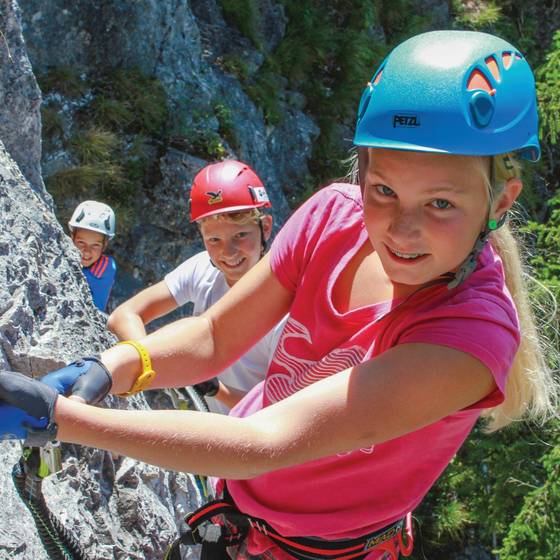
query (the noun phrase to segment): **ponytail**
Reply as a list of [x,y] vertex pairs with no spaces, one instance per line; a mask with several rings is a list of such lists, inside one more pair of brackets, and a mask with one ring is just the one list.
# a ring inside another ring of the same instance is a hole
[[[501,405],[485,411],[483,415],[488,419],[487,430],[493,432],[523,417],[542,422],[557,415],[558,384],[554,377],[552,369],[558,362],[558,352],[553,340],[557,335],[556,322],[557,303],[554,294],[535,278],[528,265],[522,262],[519,249],[521,245],[514,235],[510,226],[506,225],[490,234],[490,241],[503,263],[506,285],[511,295],[517,310],[521,335],[521,341],[509,374],[505,390],[505,400]],[[497,196],[509,178],[521,176],[521,169],[518,161],[509,153],[492,158],[494,184],[490,185],[492,196]]]

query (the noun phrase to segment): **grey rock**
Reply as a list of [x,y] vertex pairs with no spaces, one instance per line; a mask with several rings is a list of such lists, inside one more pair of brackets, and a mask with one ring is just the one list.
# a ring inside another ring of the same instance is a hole
[[[262,112],[248,97],[239,81],[222,70],[218,59],[225,54],[238,54],[254,73],[262,63],[265,55],[256,49],[247,38],[225,23],[218,3],[213,0],[184,2],[176,0],[171,2],[106,0],[94,3],[81,0],[71,3],[60,0],[20,0],[23,13],[24,31],[33,67],[39,73],[53,67],[70,65],[91,73],[111,67],[138,67],[159,79],[167,92],[170,106],[169,130],[179,129],[190,131],[190,135],[219,135],[221,126],[213,112],[218,104],[231,113],[230,138],[222,138],[221,143],[227,156],[245,161],[253,167],[265,182],[274,207],[275,232],[289,215],[290,210],[283,188],[289,184],[301,184],[308,176],[307,162],[318,128],[303,111],[304,100],[293,95],[280,105],[281,119],[276,126],[267,125]],[[181,157],[171,146],[161,157],[159,172],[161,180],[138,194],[128,212],[127,227],[120,227],[111,248],[119,266],[118,284],[113,294],[111,308],[134,292],[154,282],[201,248],[196,230],[187,224],[185,211],[190,181],[198,169],[210,161],[195,159],[186,146]],[[262,0],[258,3],[259,29],[265,51],[273,49],[284,35],[286,20],[282,6],[270,0]],[[46,148],[42,157],[46,177],[71,165],[71,159],[61,145]],[[46,104],[58,103],[66,138],[71,134],[74,105],[82,101],[56,100],[49,96]],[[185,170],[184,163],[192,160],[191,170]],[[64,200],[66,208],[78,201]],[[280,81],[279,98],[285,97]],[[60,216],[64,222],[70,216]]]
[[41,124],[40,113],[41,95],[28,58],[20,23],[20,9],[15,1],[3,0],[0,15],[0,123],[1,137],[5,147],[33,188],[48,205],[53,203],[45,190],[41,175],[40,161],[41,157]]
[[[105,329],[106,317],[93,306],[88,286],[82,274],[77,252],[47,205],[31,188],[0,142],[0,205],[4,223],[0,233],[0,367],[36,376],[56,368],[82,355],[95,355],[115,341]],[[170,472],[129,459],[117,458],[103,451],[64,445],[63,450],[63,469],[45,480],[43,488],[49,508],[79,542],[90,558],[101,559],[124,558],[160,558],[167,544],[176,536],[182,515],[200,504],[200,495],[190,474]],[[4,551],[13,559],[46,558],[31,517],[16,493],[11,478],[11,469],[22,451],[16,443],[4,442],[2,446],[3,461],[0,470],[0,487],[6,506],[0,515],[0,559]],[[141,395],[127,402],[117,398],[108,399],[107,406],[122,408],[149,408]]]

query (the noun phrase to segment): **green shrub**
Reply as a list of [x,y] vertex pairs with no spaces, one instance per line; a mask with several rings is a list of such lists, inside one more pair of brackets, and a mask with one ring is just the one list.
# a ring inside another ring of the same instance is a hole
[[257,49],[262,50],[262,43],[258,35],[258,27],[260,16],[257,4],[254,0],[220,0],[220,4],[226,21],[231,25],[235,26],[241,33],[251,40]]
[[541,120],[542,138],[545,142],[555,146],[560,134],[560,30],[557,30],[554,36],[551,50],[547,56],[545,62],[537,71],[537,88]]
[[226,72],[235,76],[238,80],[243,81],[247,79],[249,75],[249,69],[247,64],[239,55],[233,54],[226,54],[217,61],[217,64]]
[[546,473],[542,467],[541,458],[555,427],[550,425],[545,429],[539,429],[535,426],[519,422],[494,434],[483,434],[481,423],[477,426],[414,514],[420,528],[417,532],[418,544],[413,558],[429,558],[433,560],[449,560],[453,552],[470,543],[484,546],[491,550],[495,538],[500,543],[510,524],[521,509],[524,497],[546,480]]
[[218,121],[219,125],[218,133],[227,141],[234,150],[238,149],[239,145],[234,126],[231,111],[227,106],[222,103],[216,103],[213,108],[214,109],[214,113]]
[[453,5],[456,16],[454,22],[457,28],[491,32],[501,20],[502,16],[502,8],[493,1],[483,0],[476,0],[467,4],[458,0],[454,0]]
[[93,120],[96,125],[119,132],[130,133],[139,133],[157,137],[162,136],[168,115],[166,94],[162,85],[156,78],[145,75],[136,68],[113,70],[98,77],[95,81],[93,91],[95,98],[90,107],[88,117]]
[[71,138],[68,144],[69,149],[73,156],[82,164],[92,164],[111,160],[120,145],[120,141],[116,134],[112,132],[98,128],[92,127],[82,132]]
[[55,92],[71,99],[81,98],[86,93],[89,88],[88,83],[82,77],[78,69],[67,66],[52,67],[46,72],[37,76],[37,80],[40,88],[43,94],[47,94]]
[[543,464],[547,474],[546,482],[528,494],[525,499],[521,510],[510,527],[499,554],[501,560],[557,560],[560,549],[560,443],[557,438],[556,443],[543,458]]
[[48,143],[52,142],[56,138],[62,138],[64,130],[63,122],[57,107],[50,107],[42,106],[41,111],[42,135],[44,140]]
[[69,195],[83,197],[94,192],[106,194],[114,194],[121,189],[125,191],[128,185],[121,166],[117,164],[109,164],[105,162],[80,165],[61,170],[46,179],[47,188],[55,197]]
[[281,119],[281,115],[278,95],[282,88],[282,86],[279,74],[271,68],[272,63],[270,59],[265,62],[251,82],[247,83],[244,90],[254,103],[262,109],[265,121],[268,125],[275,125],[279,123]]

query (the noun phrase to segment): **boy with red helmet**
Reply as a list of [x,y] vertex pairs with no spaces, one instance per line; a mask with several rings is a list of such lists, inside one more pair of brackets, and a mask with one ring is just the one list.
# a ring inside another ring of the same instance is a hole
[[[108,328],[122,340],[137,339],[146,335],[145,325],[189,302],[194,304],[193,315],[198,316],[224,295],[244,274],[258,262],[264,253],[272,230],[272,217],[260,210],[271,206],[265,187],[254,171],[246,164],[232,159],[206,166],[195,176],[190,193],[190,220],[198,224],[206,250],[191,257],[165,276],[163,280],[145,289],[119,306],[109,317]],[[262,380],[275,346],[275,332],[279,329],[274,329],[246,354],[219,375],[221,382],[215,399],[209,399],[209,405],[212,411],[225,413],[247,391]]]

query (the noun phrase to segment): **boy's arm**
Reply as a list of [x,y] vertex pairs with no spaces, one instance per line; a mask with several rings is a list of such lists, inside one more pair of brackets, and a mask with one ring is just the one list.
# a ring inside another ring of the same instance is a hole
[[[161,328],[140,340],[150,355],[153,368],[157,373],[151,384],[150,388],[176,387],[198,383],[218,374],[246,352],[288,312],[293,295],[282,286],[272,271],[266,256],[250,270],[217,302],[201,316],[182,319]],[[133,385],[141,371],[141,362],[137,351],[129,345],[113,347],[103,352],[101,359],[113,376],[112,393],[126,393]]]
[[145,325],[179,307],[166,284],[163,280],[158,283],[145,289],[120,305],[109,315],[107,326],[120,340],[135,340],[147,336]]
[[248,392],[242,390],[231,387],[219,381],[219,387],[218,391],[215,396],[215,398],[230,409],[234,407]]

